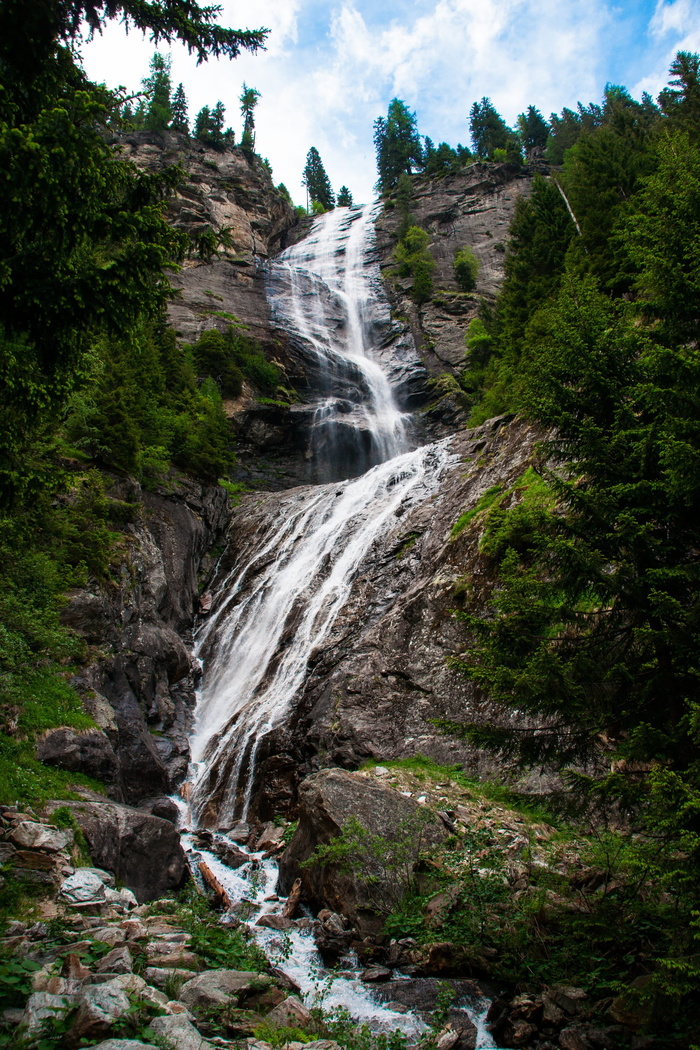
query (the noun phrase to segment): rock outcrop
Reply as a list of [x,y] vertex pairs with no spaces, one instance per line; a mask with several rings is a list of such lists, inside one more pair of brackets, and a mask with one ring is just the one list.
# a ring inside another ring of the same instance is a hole
[[[194,341],[203,330],[213,327],[225,329],[232,316],[254,337],[267,345],[271,344],[270,315],[265,293],[262,262],[286,246],[289,233],[299,220],[285,197],[273,187],[271,176],[258,157],[235,148],[223,151],[209,149],[181,134],[169,132],[136,132],[119,138],[118,145],[124,156],[140,167],[158,171],[176,164],[182,169],[182,180],[170,201],[168,216],[173,225],[187,234],[194,248],[181,270],[171,278],[179,294],[169,308],[170,319],[179,337],[188,342]],[[217,251],[208,259],[199,257],[195,246],[203,234],[218,236],[225,234]]]
[[[337,769],[326,769],[308,778],[298,786],[299,823],[293,837],[280,862],[280,881],[282,889],[289,888],[297,877],[302,877],[302,891],[309,902],[318,909],[325,907],[344,916],[360,927],[380,910],[382,902],[390,907],[394,897],[400,898],[406,889],[404,882],[412,866],[418,863],[420,852],[446,839],[448,832],[439,817],[413,799],[407,798],[389,786],[359,774]],[[348,827],[351,820],[362,830],[363,842],[354,850],[350,866],[332,861],[304,866],[318,846],[328,845]],[[402,863],[387,861],[380,844],[394,844],[402,852],[409,842],[410,855],[403,857]]]
[[[482,298],[493,302],[503,280],[503,263],[509,227],[517,200],[528,195],[535,170],[506,164],[477,163],[455,174],[437,178],[413,177],[410,207],[411,221],[430,233],[429,251],[436,265],[433,276],[434,294],[419,308],[410,297],[411,279],[396,278],[393,254],[402,217],[396,207],[384,207],[377,223],[377,237],[387,291],[396,317],[403,319],[423,357],[426,367],[432,376],[458,369],[465,361],[464,335],[469,321],[475,316]],[[456,281],[453,267],[455,251],[468,246],[479,260],[480,267],[476,288],[472,293],[462,293]]]
[[221,536],[229,518],[230,504],[224,489],[174,477],[153,491],[146,491],[133,481],[115,478],[111,494],[130,505],[134,521],[124,527],[125,541],[116,582],[73,591],[62,614],[63,621],[86,640],[92,657],[73,682],[99,729],[81,733],[63,727],[48,732],[38,741],[37,752],[42,761],[101,779],[114,799],[131,804],[172,792],[186,770],[189,754],[188,737],[198,670],[191,653],[191,632],[200,590],[200,576],[209,569],[208,553]]
[[[438,731],[433,720],[467,721],[476,701],[472,686],[450,666],[450,658],[460,655],[465,644],[464,630],[454,615],[467,590],[478,593],[490,570],[489,560],[478,550],[485,517],[476,513],[466,528],[453,536],[453,526],[461,515],[476,508],[485,491],[497,485],[506,493],[532,461],[540,433],[527,423],[502,417],[455,436],[449,444],[455,455],[436,495],[396,516],[396,525],[382,544],[371,550],[323,649],[316,651],[289,721],[260,742],[254,799],[261,819],[293,808],[299,778],[323,766],[355,769],[369,758],[380,760],[423,754],[445,764],[461,763],[475,777],[493,771],[492,759],[465,743]],[[283,496],[245,497],[235,512],[227,558],[234,558],[238,542],[244,545],[260,514],[279,514],[278,502]],[[249,499],[256,513],[246,517]],[[505,716],[493,710],[493,721]]]
[[68,807],[85,835],[92,859],[96,865],[113,873],[116,878],[133,892],[140,903],[160,897],[181,887],[188,873],[188,866],[178,833],[172,823],[139,810],[105,800],[101,801],[72,801],[48,804],[47,811],[50,815],[59,806]]

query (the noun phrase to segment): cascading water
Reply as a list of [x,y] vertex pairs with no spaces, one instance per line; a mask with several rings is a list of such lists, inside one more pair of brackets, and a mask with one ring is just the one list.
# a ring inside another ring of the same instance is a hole
[[[317,390],[311,430],[312,456],[329,460],[328,476],[347,479],[290,490],[276,500],[276,515],[262,515],[257,530],[229,569],[214,581],[217,600],[198,636],[199,653],[204,659],[204,675],[191,742],[192,764],[187,823],[226,828],[247,814],[254,785],[256,758],[264,738],[288,718],[301,691],[315,653],[332,638],[335,623],[369,554],[395,530],[401,513],[435,494],[452,455],[444,442],[411,451],[410,420],[398,409],[387,374],[375,359],[386,324],[387,306],[381,297],[378,267],[371,257],[373,245],[373,209],[339,209],[317,221],[308,238],[271,263],[269,292],[276,321],[301,348],[313,371]],[[234,900],[246,899],[257,914],[274,909],[275,864],[258,856],[234,873],[208,852],[205,859]],[[358,979],[336,982],[329,1001],[344,1004],[353,1014],[378,1026],[417,1034],[422,1026],[415,1018],[379,1005]],[[320,965],[311,934],[295,931],[291,938],[292,958],[280,963],[308,994],[314,988],[308,964]],[[255,927],[255,933],[274,958],[275,932]],[[479,1046],[489,1045],[482,1026]]]
[[382,294],[379,267],[370,257],[373,246],[373,206],[358,209],[336,209],[316,224],[308,237],[273,260],[268,272],[268,296],[276,323],[284,329],[308,362],[314,386],[314,408],[309,437],[309,454],[316,467],[317,480],[355,476],[406,451],[409,446],[410,418],[398,409],[387,375],[375,358],[388,318],[388,307]]

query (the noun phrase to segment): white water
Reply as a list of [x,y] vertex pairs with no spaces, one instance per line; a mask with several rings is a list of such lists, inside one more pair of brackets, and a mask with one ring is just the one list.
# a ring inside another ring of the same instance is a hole
[[[388,379],[373,356],[373,321],[378,309],[378,267],[367,264],[373,241],[372,208],[337,210],[317,221],[309,237],[270,264],[276,284],[272,303],[278,323],[300,340],[314,359],[321,392],[314,415],[319,448],[347,465],[348,480],[287,491],[277,502],[277,516],[261,515],[261,524],[224,579],[219,581],[213,611],[198,633],[198,650],[207,654],[191,744],[193,763],[186,823],[211,822],[227,828],[249,811],[257,755],[264,737],[287,720],[304,685],[314,654],[333,639],[334,625],[368,559],[400,526],[402,512],[434,495],[452,456],[445,442],[409,451],[408,418],[397,408]],[[250,925],[269,957],[297,982],[311,1005],[321,992],[325,1009],[341,1006],[376,1030],[400,1029],[415,1039],[425,1027],[413,1014],[396,1011],[378,1001],[357,974],[336,978],[329,983],[310,931],[296,928],[284,934]],[[201,854],[234,902],[249,902],[252,912],[249,924],[262,914],[283,908],[276,895],[277,864],[257,855],[235,872],[207,851]],[[493,1047],[483,1023],[485,1010],[479,1005],[471,1013],[479,1029],[478,1047]],[[358,477],[358,463],[370,468]]]
[[[282,253],[269,264],[269,295],[275,319],[304,349],[305,357],[312,359],[318,388],[312,440],[325,457],[348,461],[348,473],[355,473],[407,451],[409,416],[399,411],[385,373],[372,355],[375,322],[386,315],[386,303],[382,296],[378,265],[367,258],[374,244],[374,206],[357,209],[337,209],[319,219],[306,239]],[[356,458],[360,470],[351,465]]]

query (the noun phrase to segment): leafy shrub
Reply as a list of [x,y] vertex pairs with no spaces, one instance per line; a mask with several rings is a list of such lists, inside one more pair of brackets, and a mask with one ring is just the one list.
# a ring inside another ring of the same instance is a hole
[[455,252],[454,261],[454,271],[456,280],[462,291],[467,292],[475,290],[480,266],[478,259],[470,247],[466,246]]
[[412,295],[417,303],[421,303],[430,298],[433,288],[433,281],[432,276],[436,265],[429,251],[429,234],[418,226],[410,226],[394,251],[394,257],[398,265],[398,271],[400,275],[413,277]]

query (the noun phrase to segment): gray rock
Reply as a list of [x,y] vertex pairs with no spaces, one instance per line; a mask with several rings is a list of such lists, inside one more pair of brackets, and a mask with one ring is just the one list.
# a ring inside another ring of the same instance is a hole
[[297,996],[289,996],[270,1011],[265,1018],[268,1023],[279,1027],[294,1027],[303,1028],[312,1023],[313,1019],[310,1012]]
[[[182,885],[187,873],[187,864],[178,833],[171,823],[136,809],[113,802],[60,802],[70,808],[86,836],[92,857],[98,864],[111,872],[133,892],[140,903],[163,896]],[[49,807],[57,807],[60,803],[50,803]]]
[[228,838],[237,843],[242,844],[246,844],[251,834],[251,828],[249,824],[244,822],[240,822],[225,832]]
[[69,830],[59,829],[53,826],[26,821],[18,824],[12,831],[9,837],[14,845],[26,849],[37,849],[49,852],[58,852],[65,849],[73,843],[73,832]]
[[36,745],[37,758],[45,764],[92,777],[106,784],[113,785],[118,781],[119,762],[113,747],[107,735],[99,729],[92,729],[79,731],[66,727],[60,727],[55,729],[49,729],[38,738]]
[[59,1019],[72,1007],[74,1000],[67,996],[52,994],[48,992],[34,992],[26,1002],[20,1023],[20,1029],[26,1037],[36,1036],[45,1030],[47,1022]]
[[155,1036],[159,1037],[173,1050],[214,1050],[214,1045],[203,1037],[185,1015],[177,1014],[176,1015],[154,1018],[149,1025]]
[[341,833],[349,817],[354,817],[369,835],[385,837],[389,840],[410,838],[415,844],[414,864],[418,861],[421,848],[443,842],[449,834],[438,817],[412,799],[407,798],[391,787],[359,774],[330,768],[308,778],[299,786],[299,824],[280,864],[281,889],[290,885],[295,878],[301,877],[307,899],[317,904],[339,909],[354,922],[362,922],[362,911],[376,911],[377,895],[386,896],[399,889],[390,882],[393,874],[368,856],[366,876],[373,878],[373,896],[369,897],[360,872],[357,878],[334,865],[320,865],[304,868],[299,866],[312,855],[317,845],[329,843]]
[[128,948],[124,946],[114,948],[101,959],[96,969],[96,973],[128,974],[133,972],[133,958]]
[[295,928],[295,921],[276,914],[267,914],[260,917],[255,924],[256,926],[280,931],[284,931]]
[[78,1010],[71,1029],[71,1034],[76,1041],[83,1039],[93,1039],[108,1034],[112,1025],[130,1011],[130,1002],[126,994],[115,980],[99,985],[84,986],[77,998]]
[[272,983],[271,978],[266,975],[250,972],[222,969],[207,971],[200,974],[184,984],[180,991],[179,1000],[193,1010],[201,1009],[220,1004],[235,1004],[239,997],[255,990],[263,989]]
[[138,1040],[124,1039],[108,1039],[94,1046],[92,1050],[158,1050],[152,1043],[145,1043]]
[[89,869],[78,869],[75,874],[67,878],[61,886],[60,898],[73,907],[93,906],[105,903],[106,897],[106,888],[102,879]]

